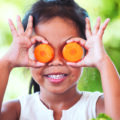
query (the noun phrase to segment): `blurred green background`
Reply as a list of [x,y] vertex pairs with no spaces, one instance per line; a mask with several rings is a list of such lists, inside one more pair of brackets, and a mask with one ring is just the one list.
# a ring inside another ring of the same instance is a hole
[[[75,0],[78,4],[87,10],[89,14],[92,26],[92,28],[96,21],[96,19],[99,15],[102,19],[102,23],[106,18],[110,18],[111,20],[108,27],[105,32],[103,40],[105,49],[112,60],[118,71],[120,74],[120,1],[118,0]],[[20,15],[23,19],[23,17],[25,13],[30,7],[32,3],[36,1],[37,0],[0,0],[0,57],[2,57],[7,51],[12,41],[12,38],[10,30],[8,24],[8,18],[11,18],[16,24],[16,15]],[[31,76],[29,70],[26,68],[16,68],[12,70],[12,71],[9,78],[9,82],[7,88],[4,99],[4,101],[16,98],[21,95],[29,93],[28,92],[28,88],[30,81]],[[79,81],[78,87],[80,90],[93,91],[100,91],[102,92],[101,80],[100,75],[98,70],[94,68],[84,68],[83,73]]]

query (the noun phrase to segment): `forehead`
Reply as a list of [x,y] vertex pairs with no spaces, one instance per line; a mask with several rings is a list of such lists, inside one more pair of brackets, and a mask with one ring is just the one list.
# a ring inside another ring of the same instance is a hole
[[40,36],[41,36],[47,40],[48,40],[49,43],[56,46],[59,44],[59,45],[64,43],[64,42],[72,37],[77,37],[79,36],[79,32],[77,26],[72,20],[60,18],[61,17],[57,17],[53,18],[45,22],[42,22],[38,23],[38,24],[35,28],[35,33]]

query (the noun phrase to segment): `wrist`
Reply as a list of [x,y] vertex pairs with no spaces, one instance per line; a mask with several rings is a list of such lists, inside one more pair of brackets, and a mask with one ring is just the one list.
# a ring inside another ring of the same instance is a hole
[[103,71],[103,70],[110,61],[111,61],[108,55],[106,54],[105,53],[101,60],[97,63],[96,67],[99,71]]
[[8,58],[6,55],[5,56],[4,55],[0,61],[2,61],[2,63],[6,65],[10,71],[14,68],[14,64],[11,63],[13,62],[9,59]]

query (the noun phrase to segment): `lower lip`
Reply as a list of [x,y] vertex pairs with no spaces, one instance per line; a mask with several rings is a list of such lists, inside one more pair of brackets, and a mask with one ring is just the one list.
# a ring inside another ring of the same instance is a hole
[[55,83],[59,83],[63,82],[66,78],[66,76],[62,77],[64,78],[59,79],[55,79],[47,77],[46,77],[50,82]]

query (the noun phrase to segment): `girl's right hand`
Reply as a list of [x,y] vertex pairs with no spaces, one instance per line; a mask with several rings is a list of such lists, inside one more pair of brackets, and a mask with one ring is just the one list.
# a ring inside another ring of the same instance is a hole
[[32,45],[34,45],[38,40],[38,42],[47,43],[47,41],[46,41],[41,37],[37,36],[37,37],[32,38],[33,26],[33,17],[31,16],[29,16],[28,24],[26,29],[25,32],[21,21],[21,20],[20,16],[17,16],[17,31],[11,19],[8,20],[9,24],[13,38],[13,41],[9,49],[9,50],[5,56],[5,59],[7,59],[12,67],[12,68],[17,67],[39,67],[44,65],[45,64],[36,61],[29,58],[29,47],[30,49]]

